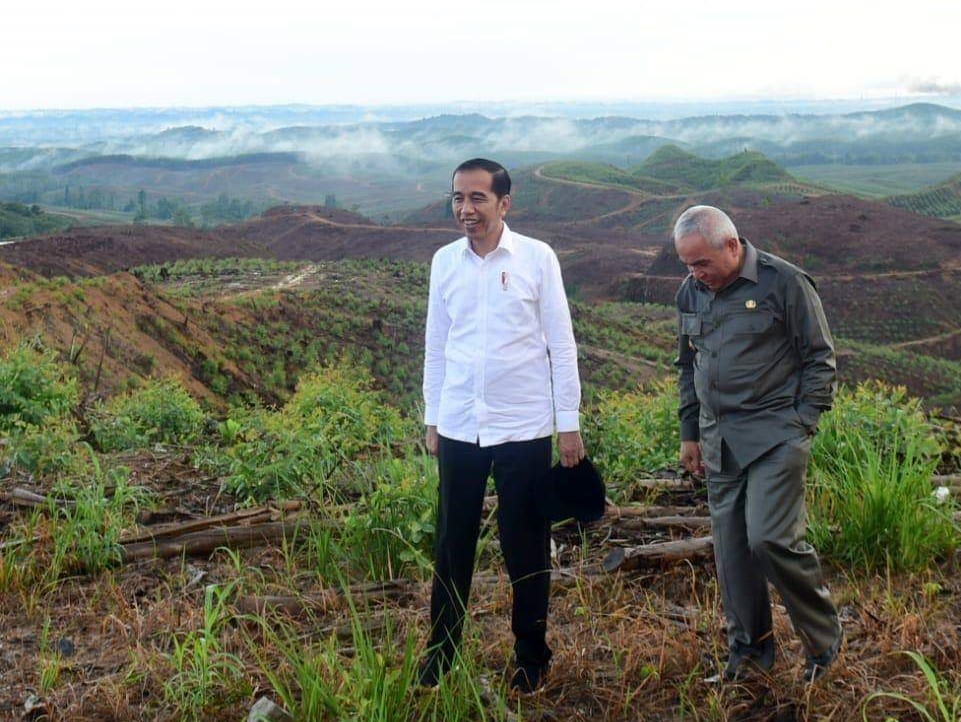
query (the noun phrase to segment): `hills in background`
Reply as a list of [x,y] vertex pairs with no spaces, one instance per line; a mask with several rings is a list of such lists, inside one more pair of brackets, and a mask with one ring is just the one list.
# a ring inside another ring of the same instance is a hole
[[[369,298],[401,298],[406,359],[394,360],[377,339],[364,346],[383,367],[412,361],[424,265],[439,246],[457,237],[446,196],[452,165],[467,156],[489,154],[511,163],[515,183],[511,227],[551,242],[561,258],[568,290],[577,301],[586,358],[599,377],[624,381],[670,372],[673,292],[684,272],[665,243],[678,212],[696,202],[728,209],[744,236],[814,273],[840,342],[842,371],[848,380],[878,377],[901,383],[939,405],[961,406],[961,326],[954,311],[961,302],[961,226],[957,222],[961,164],[961,112],[940,106],[916,105],[887,110],[827,115],[742,115],[663,119],[445,115],[428,118],[219,129],[192,124],[122,135],[109,133],[73,148],[34,145],[0,150],[0,196],[19,199],[1,207],[20,224],[9,237],[53,231],[45,237],[0,246],[0,261],[35,276],[6,293],[7,333],[44,329],[58,313],[58,343],[71,347],[73,335],[116,326],[107,307],[88,303],[78,316],[70,300],[93,293],[60,289],[109,282],[127,305],[167,287],[177,297],[144,301],[150,309],[171,305],[205,328],[204,357],[196,364],[185,350],[151,351],[160,369],[177,363],[205,389],[254,388],[273,372],[287,381],[295,376],[279,335],[254,372],[243,358],[219,358],[216,345],[241,343],[223,334],[241,320],[253,330],[256,314],[217,305],[222,295],[266,295],[268,306],[296,291],[283,311],[294,330],[318,332],[334,286],[344,292],[343,278]],[[133,350],[170,331],[154,328],[145,309],[135,331],[116,329]],[[357,338],[366,338],[382,310],[364,305],[350,325]],[[192,258],[201,271],[186,273],[190,299],[203,287],[194,306],[167,276]],[[132,350],[120,366],[135,374],[145,373]],[[146,285],[123,274],[149,264],[167,270],[138,272]],[[834,191],[871,187],[864,197]],[[14,127],[0,117],[0,137]],[[298,313],[297,305],[314,307],[314,315]],[[392,290],[396,271],[404,291]],[[910,181],[896,173],[909,167]],[[182,321],[187,339],[192,321]],[[65,228],[80,221],[97,225]]]
[[[893,196],[939,183],[961,170],[961,110],[921,103],[890,109],[827,114],[772,114],[704,115],[650,120],[621,114],[590,117],[519,115],[444,114],[418,119],[404,117],[405,110],[364,118],[356,109],[277,108],[212,111],[96,111],[35,115],[0,115],[0,200],[134,215],[142,210],[155,221],[170,221],[170,214],[153,212],[160,199],[183,205],[195,222],[214,223],[239,219],[201,213],[202,206],[224,196],[250,202],[252,213],[281,202],[337,204],[383,221],[385,214],[393,220],[444,196],[452,166],[468,156],[491,155],[517,171],[553,161],[602,163],[623,171],[635,169],[666,145],[709,161],[758,152],[806,182],[877,194],[872,172],[905,163],[928,168],[915,173],[915,185],[896,187]],[[142,189],[148,197],[142,205],[137,196]]]

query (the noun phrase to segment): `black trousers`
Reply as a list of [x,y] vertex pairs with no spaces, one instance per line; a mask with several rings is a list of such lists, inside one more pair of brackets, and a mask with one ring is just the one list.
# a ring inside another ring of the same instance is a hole
[[549,468],[551,459],[551,437],[521,442],[510,442],[489,447],[449,439],[442,436],[439,440],[439,499],[431,609],[432,628],[430,646],[442,667],[447,668],[460,642],[470,591],[484,499],[488,478],[493,473],[498,499],[497,517],[500,543],[513,591],[512,620],[517,664],[523,666],[546,666],[552,654],[545,641],[550,579],[550,523],[535,513],[529,488],[534,479]]

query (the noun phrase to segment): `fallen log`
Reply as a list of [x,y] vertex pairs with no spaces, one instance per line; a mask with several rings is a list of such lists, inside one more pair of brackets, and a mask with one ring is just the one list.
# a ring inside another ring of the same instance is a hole
[[70,507],[75,506],[75,502],[71,500],[45,496],[21,487],[16,487],[9,492],[0,493],[0,501],[22,507],[31,507],[47,506],[51,503],[59,507]]
[[221,547],[242,548],[260,545],[294,537],[304,524],[299,521],[284,521],[282,522],[271,522],[249,526],[226,527],[197,531],[171,538],[130,543],[122,546],[122,562],[129,562],[153,558],[163,559],[181,556],[193,556],[208,555]]
[[605,510],[604,519],[634,518],[674,516],[697,516],[705,511],[704,506],[677,506],[643,505],[627,506],[621,507],[610,505]]
[[713,550],[713,540],[711,536],[706,536],[682,540],[656,543],[629,548],[616,548],[606,555],[602,563],[604,569],[608,572],[637,570],[644,567],[664,565],[684,560],[702,560],[710,557]]
[[270,505],[241,510],[220,515],[182,522],[176,522],[148,527],[121,538],[120,544],[127,545],[154,540],[174,538],[213,527],[229,527],[243,523],[248,525],[277,520],[282,514],[296,511],[301,508],[301,501],[286,501]]
[[650,517],[636,517],[615,521],[617,528],[622,529],[645,529],[649,528],[694,530],[703,529],[709,529],[711,525],[710,517],[704,516],[676,516]]
[[346,590],[338,589],[330,589],[302,596],[275,595],[239,597],[233,604],[240,613],[262,615],[266,612],[273,611],[295,616],[301,616],[309,612],[325,612],[343,607],[349,597],[367,602],[402,598],[412,593],[412,583],[406,580],[401,579],[353,585]]
[[628,483],[631,487],[652,490],[681,491],[692,490],[695,488],[693,481],[686,479],[670,479],[652,478],[650,479],[641,479]]

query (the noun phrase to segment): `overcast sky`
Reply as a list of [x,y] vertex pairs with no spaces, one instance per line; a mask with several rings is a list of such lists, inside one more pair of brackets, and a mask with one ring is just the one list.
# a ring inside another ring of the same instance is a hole
[[0,109],[273,104],[382,104],[498,100],[662,100],[844,98],[906,96],[916,91],[961,93],[961,0],[848,0],[789,2],[778,0],[670,0],[651,2],[636,0],[310,0],[3,0],[0,10],[3,32],[0,44]]

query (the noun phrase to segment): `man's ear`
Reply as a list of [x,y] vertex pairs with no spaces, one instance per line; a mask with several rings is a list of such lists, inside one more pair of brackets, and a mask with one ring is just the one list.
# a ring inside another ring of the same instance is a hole
[[508,194],[506,194],[499,199],[498,203],[500,207],[500,214],[502,218],[506,215],[510,208],[512,203],[512,197]]
[[730,238],[726,240],[725,245],[726,249],[734,255],[738,255],[739,251],[740,244],[740,240],[737,238]]

